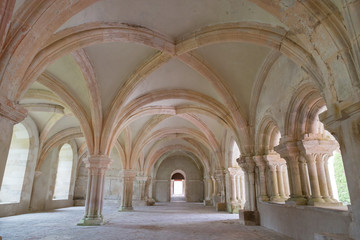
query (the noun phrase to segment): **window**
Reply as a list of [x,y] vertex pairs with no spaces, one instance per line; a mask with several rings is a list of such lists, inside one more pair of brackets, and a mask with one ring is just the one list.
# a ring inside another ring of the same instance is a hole
[[71,177],[73,161],[73,152],[71,146],[68,144],[64,144],[61,149],[59,153],[58,164],[56,178],[55,188],[54,192],[53,199],[68,199],[69,192],[70,188]]
[[26,168],[29,152],[29,148],[30,144],[29,135],[25,126],[20,123],[14,126],[13,133],[8,156],[5,169],[3,180],[0,192],[0,203],[6,203],[11,202],[13,203],[20,202],[22,190],[25,174]]

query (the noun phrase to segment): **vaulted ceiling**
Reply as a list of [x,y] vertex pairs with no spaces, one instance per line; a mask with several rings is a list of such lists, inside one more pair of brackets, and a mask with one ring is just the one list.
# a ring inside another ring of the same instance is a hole
[[[101,140],[99,153],[109,153],[114,146],[118,151],[123,167],[136,168],[143,168],[164,155],[176,152],[193,154],[203,162],[205,166],[226,166],[223,148],[232,139],[241,145],[242,128],[249,125],[259,97],[264,70],[281,55],[274,47],[273,40],[262,39],[261,31],[269,32],[281,37],[289,29],[279,19],[250,1],[244,0],[205,0],[201,1],[185,0],[138,0],[134,1],[120,0],[102,0],[95,3],[74,15],[54,33],[42,50],[42,54],[47,56],[46,63],[42,64],[43,72],[25,93],[20,103],[26,106],[41,132],[42,141],[45,142],[63,131],[87,131],[84,122],[94,129],[96,124],[103,126],[103,130],[93,133]],[[80,148],[85,148],[87,135],[76,138]],[[25,0],[16,0],[15,11],[20,11]],[[246,37],[240,34],[252,31],[256,32]]]

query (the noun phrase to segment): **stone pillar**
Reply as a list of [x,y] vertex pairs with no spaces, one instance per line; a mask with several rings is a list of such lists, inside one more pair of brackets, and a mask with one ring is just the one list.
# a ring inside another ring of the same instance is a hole
[[269,201],[269,199],[266,188],[266,183],[265,170],[266,164],[264,160],[263,156],[254,156],[254,161],[259,170],[260,186],[260,195],[258,199],[261,201]]
[[225,186],[225,171],[223,170],[216,170],[215,174],[215,178],[217,185],[217,194],[218,198],[216,203],[216,207],[218,211],[226,211],[226,205]]
[[232,212],[234,213],[238,213],[239,209],[243,208],[242,207],[242,203],[241,198],[237,197],[242,194],[240,192],[240,187],[238,181],[239,181],[239,177],[241,174],[241,169],[239,168],[228,168],[230,176],[231,182],[231,204]]
[[151,177],[148,177],[146,184],[146,204],[149,206],[151,206],[155,204],[155,200],[153,198],[153,181]]
[[272,192],[270,196],[270,201],[275,202],[284,202],[286,198],[282,198],[279,193],[280,183],[282,183],[282,179],[280,182],[278,178],[282,176],[278,176],[279,172],[278,169],[278,165],[283,162],[282,161],[279,155],[275,153],[271,153],[273,154],[264,155],[264,157],[263,157],[268,165],[270,171],[271,185]]
[[360,180],[360,117],[360,101],[351,105],[346,105],[345,101],[342,105],[337,105],[331,112],[327,111],[319,115],[326,129],[332,133],[336,138],[339,144],[343,160],[346,177],[351,201],[351,210],[352,222],[350,226],[350,236],[354,239],[360,239],[360,188],[359,184]]
[[255,192],[255,178],[254,176],[255,164],[253,161],[252,157],[242,157],[238,159],[238,163],[245,173],[245,181],[246,197],[247,197],[245,205],[245,210],[250,211],[256,211]]
[[328,179],[327,166],[324,165],[327,163],[328,156],[331,156],[333,152],[338,148],[338,144],[334,141],[323,135],[319,134],[305,134],[302,141],[298,141],[298,145],[301,152],[303,156],[305,156],[308,166],[310,181],[312,195],[308,204],[317,206],[324,205],[342,205],[334,199],[331,198],[329,190],[329,186],[331,187],[331,183]]
[[275,147],[275,151],[279,153],[282,158],[284,158],[288,166],[290,183],[290,198],[286,202],[287,204],[306,205],[307,201],[303,194],[302,186],[301,181],[299,165],[299,160],[300,154],[297,145],[296,141],[287,140],[285,139],[281,139],[281,144]]
[[102,225],[104,222],[102,214],[105,176],[107,170],[112,160],[108,156],[102,155],[94,155],[90,156],[84,161],[88,170],[88,178],[87,191],[85,203],[85,214],[78,224],[79,225]]
[[300,153],[299,158],[299,164],[300,176],[301,182],[302,194],[308,198],[309,198],[311,194],[310,191],[308,181],[309,177],[308,175],[307,164],[305,159]]
[[240,174],[236,176],[236,197],[238,201],[238,202],[242,203],[242,194],[241,179],[241,172]]
[[27,116],[27,111],[23,108],[3,97],[0,97],[0,128],[1,132],[0,137],[0,190],[1,188],[3,179],[9,150],[12,138],[13,128],[14,125],[22,121]]
[[311,197],[308,202],[309,205],[314,205],[318,202],[321,203],[325,201],[322,198],[320,191],[320,185],[319,185],[316,162],[316,154],[307,154],[306,157],[306,162],[307,160],[309,174],[311,190]]
[[208,206],[212,205],[212,193],[213,195],[212,186],[212,181],[211,177],[207,176],[205,176],[204,179],[204,185],[205,193],[204,206]]
[[287,198],[287,196],[285,190],[285,186],[283,172],[283,168],[286,168],[286,164],[284,160],[280,158],[280,160],[277,166],[277,173],[279,188],[279,192],[280,198],[286,200]]
[[288,168],[286,162],[285,163],[283,166],[283,170],[282,175],[283,173],[284,186],[286,197],[287,199],[290,195],[290,188],[289,183]]
[[123,191],[121,204],[119,210],[120,211],[132,211],[133,209],[132,205],[133,189],[133,185],[136,174],[136,172],[132,170],[123,170],[121,173],[121,175],[123,179]]

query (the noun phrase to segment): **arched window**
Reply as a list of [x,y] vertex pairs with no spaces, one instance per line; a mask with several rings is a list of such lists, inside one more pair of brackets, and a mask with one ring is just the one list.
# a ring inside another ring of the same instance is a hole
[[55,187],[53,198],[54,199],[68,199],[70,187],[71,178],[72,172],[73,158],[73,154],[72,147],[68,144],[64,144],[60,150],[59,152],[58,163],[56,178]]
[[26,168],[29,152],[30,141],[28,132],[24,125],[20,123],[14,126],[12,138],[8,156],[5,169],[3,180],[0,192],[0,203],[11,202],[20,202]]

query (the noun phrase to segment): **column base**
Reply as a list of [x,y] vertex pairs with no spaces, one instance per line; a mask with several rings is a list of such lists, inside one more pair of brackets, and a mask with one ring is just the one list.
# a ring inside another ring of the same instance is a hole
[[239,218],[240,224],[250,226],[260,225],[260,216],[258,211],[253,211],[239,210]]
[[117,210],[120,212],[127,212],[135,210],[132,208],[134,207],[129,207],[119,206],[121,207]]
[[203,202],[204,206],[212,206],[213,204],[212,205],[212,200],[204,200]]
[[279,196],[272,196],[271,198],[270,196],[270,201],[276,203],[280,203],[278,202],[283,203],[287,200]]
[[264,196],[260,196],[259,199],[260,201],[265,202],[269,201],[270,200],[268,196],[262,195]]
[[146,202],[147,207],[148,206],[152,206],[155,205],[155,200],[151,198],[148,198]]
[[90,218],[86,217],[82,218],[78,224],[76,225],[81,226],[96,226],[103,225],[105,222],[102,216],[100,217],[94,218]]
[[236,214],[238,214],[241,209],[241,204],[237,202],[233,202],[232,204],[231,202],[231,213]]
[[284,204],[291,205],[306,205],[307,203],[307,199],[305,197],[301,196],[290,196],[290,198],[284,202],[286,203]]
[[325,203],[325,201],[320,197],[313,197],[309,199],[307,204],[312,206],[316,206],[316,205]]
[[217,204],[216,202],[216,211],[226,211],[227,209],[226,203],[222,202],[218,202]]

